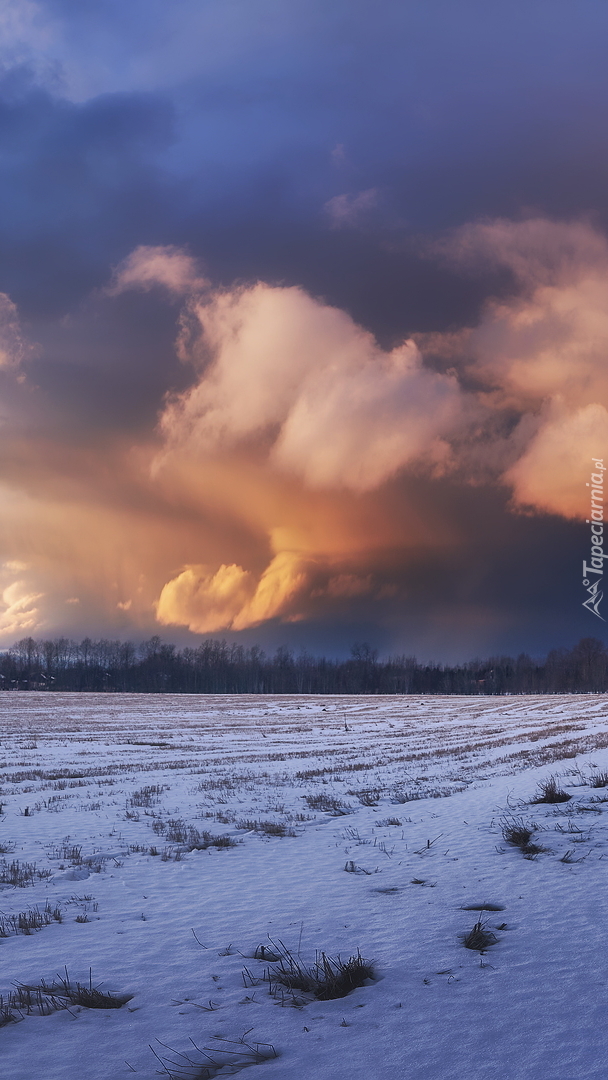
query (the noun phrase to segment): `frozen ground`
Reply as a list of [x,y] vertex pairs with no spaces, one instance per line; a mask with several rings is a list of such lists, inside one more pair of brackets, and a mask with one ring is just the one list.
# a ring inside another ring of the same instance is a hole
[[[233,1075],[232,1063],[252,1060],[246,1045],[272,1044],[278,1056],[252,1065],[251,1080],[500,1080],[606,1080],[608,1053],[608,787],[596,786],[608,770],[608,699],[600,696],[489,698],[349,698],[207,697],[2,693],[0,699],[2,737],[0,847],[0,990],[5,1002],[16,984],[38,986],[67,979],[131,997],[121,1008],[93,1009],[74,1005],[43,1015],[21,1008],[0,1030],[2,1073],[13,1080],[116,1080]],[[374,962],[376,979],[340,999],[303,1001],[302,994],[270,994],[258,950],[282,947],[309,965],[318,951],[345,959],[358,954]],[[571,797],[566,803],[530,805],[540,782],[552,775]],[[496,940],[484,953],[464,948],[462,937],[479,918]],[[528,823],[537,854],[505,842],[502,830]],[[26,934],[28,917],[48,906],[50,924]],[[206,1054],[210,1072],[190,1068],[185,1056],[202,1063]],[[500,905],[480,915],[465,906]]]

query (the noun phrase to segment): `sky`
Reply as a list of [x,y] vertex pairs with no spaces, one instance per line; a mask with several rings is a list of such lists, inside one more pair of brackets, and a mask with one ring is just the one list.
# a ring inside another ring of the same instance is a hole
[[343,656],[357,640],[381,652],[449,662],[502,653],[542,653],[591,635],[605,640],[605,622],[583,606],[582,563],[589,554],[589,492],[594,458],[608,460],[608,71],[605,61],[608,13],[604,2],[441,0],[130,0],[5,0],[0,19],[0,648],[24,637],[162,638],[193,646],[206,637]]

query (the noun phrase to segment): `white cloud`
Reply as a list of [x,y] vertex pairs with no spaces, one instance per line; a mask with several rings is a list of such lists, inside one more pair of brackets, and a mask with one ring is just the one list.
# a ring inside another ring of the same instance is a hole
[[455,378],[425,369],[416,345],[411,340],[390,352],[383,351],[368,332],[357,326],[347,314],[316,301],[299,288],[275,288],[260,283],[253,288],[220,293],[190,306],[190,317],[198,326],[198,340],[190,324],[191,357],[210,358],[197,384],[166,407],[160,423],[169,446],[195,453],[211,453],[258,435],[271,440],[270,462],[277,468],[298,475],[313,487],[347,487],[360,492],[377,486],[404,467],[414,464],[444,469],[450,455],[444,437],[459,421],[461,397]]
[[155,287],[164,287],[172,293],[182,296],[194,291],[203,289],[208,283],[199,274],[195,259],[178,247],[170,246],[148,246],[140,245],[115,269],[111,283],[105,291],[109,295],[116,295],[132,289],[147,291]]

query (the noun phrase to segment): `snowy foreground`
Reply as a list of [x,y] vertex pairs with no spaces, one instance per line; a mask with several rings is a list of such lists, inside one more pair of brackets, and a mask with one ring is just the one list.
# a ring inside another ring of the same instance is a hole
[[[251,1065],[251,1080],[447,1080],[478,1077],[505,1080],[606,1080],[608,1056],[608,787],[594,786],[608,770],[608,699],[600,696],[489,698],[405,698],[211,697],[5,693],[0,696],[2,732],[0,848],[0,986],[7,1022],[0,1029],[1,1074],[14,1080],[148,1080],[160,1075],[187,1078],[233,1075],[236,1066]],[[284,948],[308,967],[319,952],[345,960],[358,954],[374,963],[375,979],[337,1000],[315,1000],[298,991],[269,989],[267,956]],[[20,986],[90,984],[130,999],[119,1008],[64,1007],[8,1013],[8,995]],[[563,803],[529,805],[542,781],[553,775],[572,798]],[[496,940],[482,953],[465,947],[462,938],[478,919]],[[504,842],[503,830],[528,824],[537,853]],[[25,934],[32,912],[46,910],[49,924]],[[487,904],[501,909],[482,913],[464,907]]]

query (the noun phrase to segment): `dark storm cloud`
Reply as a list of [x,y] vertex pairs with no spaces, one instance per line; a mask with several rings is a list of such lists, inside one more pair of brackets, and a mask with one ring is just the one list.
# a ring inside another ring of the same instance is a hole
[[3,152],[0,167],[0,196],[4,209],[0,231],[4,253],[0,275],[2,287],[17,297],[27,311],[67,309],[107,272],[108,261],[118,249],[136,239],[142,230],[153,231],[156,218],[162,214],[162,184],[159,178],[158,156],[171,140],[173,110],[170,102],[148,94],[111,93],[83,104],[70,103],[35,85],[30,71],[9,72],[0,83],[0,136]]
[[606,74],[600,32],[608,18],[601,4],[572,5],[553,1],[534,5],[516,3],[502,9],[482,3],[383,4],[251,3],[40,4],[38,25],[51,27],[52,77],[43,89],[16,72],[6,74],[3,101],[3,132],[7,153],[2,187],[7,242],[18,240],[22,288],[54,295],[64,280],[62,300],[100,279],[104,262],[115,262],[138,243],[191,243],[230,278],[260,274],[296,281],[301,262],[311,281],[299,282],[332,296],[321,267],[329,255],[338,275],[352,263],[348,244],[329,228],[324,206],[336,199],[376,190],[378,203],[347,224],[361,231],[358,280],[365,279],[365,255],[374,263],[366,281],[375,281],[378,262],[391,278],[398,260],[406,276],[412,257],[382,258],[383,248],[419,231],[446,227],[485,214],[518,214],[523,209],[566,215],[606,211]]

